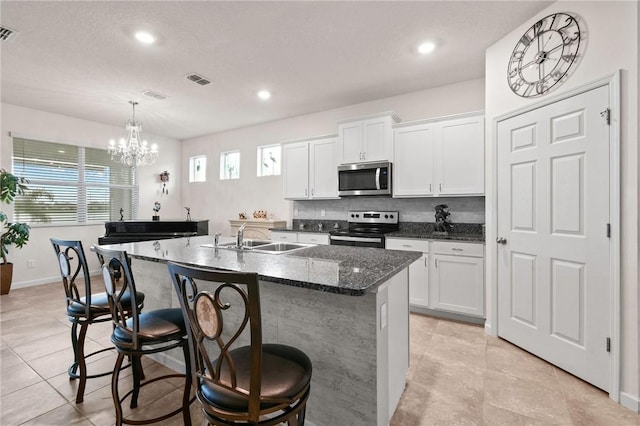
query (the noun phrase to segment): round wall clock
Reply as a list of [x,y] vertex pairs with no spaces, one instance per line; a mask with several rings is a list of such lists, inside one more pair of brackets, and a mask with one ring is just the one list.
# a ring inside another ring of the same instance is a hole
[[567,13],[555,13],[541,19],[530,27],[522,36],[517,43],[509,60],[507,71],[507,77],[509,86],[514,93],[522,97],[529,98],[541,96],[548,93],[550,89],[560,83],[577,59],[580,46],[581,36],[580,28],[576,19]]

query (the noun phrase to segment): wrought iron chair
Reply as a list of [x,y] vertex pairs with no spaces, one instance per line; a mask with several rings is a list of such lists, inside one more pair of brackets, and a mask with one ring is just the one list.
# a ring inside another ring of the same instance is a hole
[[[148,424],[162,421],[182,412],[184,425],[191,425],[189,405],[196,399],[190,397],[192,374],[186,328],[180,308],[159,309],[142,313],[136,308],[132,309],[130,317],[124,314],[126,310],[123,301],[127,292],[135,294],[136,286],[126,251],[112,250],[97,246],[93,248],[101,259],[104,280],[114,327],[111,339],[118,353],[112,376],[112,393],[116,414],[116,425],[129,424]],[[122,403],[130,397],[130,408],[137,408],[138,396],[141,388],[155,381],[177,377],[185,378],[183,397],[179,407],[169,412],[150,419],[124,418]],[[142,369],[141,356],[167,351],[176,348],[182,348],[185,361],[186,374],[169,374],[152,378],[143,382],[145,378]],[[133,387],[121,397],[119,389],[119,371],[126,355],[131,358],[133,371]],[[123,282],[121,286],[117,283],[115,276],[119,272]]]
[[261,315],[258,276],[254,273],[241,273],[206,270],[169,263],[169,271],[180,302],[192,350],[193,382],[206,420],[212,425],[275,425],[285,422],[289,425],[304,425],[306,403],[309,396],[312,365],[306,354],[295,348],[279,344],[263,344],[262,339]]
[[[70,380],[79,379],[76,397],[76,403],[82,403],[87,379],[100,377],[112,374],[110,371],[88,375],[86,362],[87,358],[114,348],[108,348],[85,354],[85,343],[88,326],[92,324],[110,321],[110,312],[106,293],[93,293],[86,257],[80,240],[64,240],[52,238],[50,240],[53,246],[59,266],[66,297],[66,312],[72,324],[71,333],[72,346],[74,354],[74,360],[68,369]],[[138,309],[142,309],[145,294],[137,293],[135,298]],[[123,298],[123,306],[130,311],[131,305],[130,293]]]

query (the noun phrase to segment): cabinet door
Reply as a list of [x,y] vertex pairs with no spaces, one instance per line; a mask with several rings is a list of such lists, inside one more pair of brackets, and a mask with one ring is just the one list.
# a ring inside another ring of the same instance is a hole
[[427,308],[429,305],[428,297],[429,281],[428,283],[429,275],[429,254],[422,254],[424,255],[409,266],[409,301],[411,305]]
[[316,199],[338,198],[337,158],[337,143],[335,138],[330,138],[311,142],[309,147],[310,153],[310,197]]
[[298,242],[306,244],[314,244],[329,245],[329,235],[322,233],[315,233],[299,232],[298,235]]
[[295,232],[286,232],[272,231],[271,234],[271,240],[276,241],[297,242],[297,233]]
[[445,121],[437,124],[436,129],[436,181],[438,185],[436,189],[439,195],[484,195],[484,116],[476,116],[468,118]]
[[393,197],[413,197],[433,195],[434,155],[434,129],[432,123],[396,129],[394,133]]
[[377,118],[362,121],[363,141],[363,154],[362,161],[392,161],[392,139],[393,135],[391,127],[391,119],[387,117]]
[[284,194],[286,199],[309,199],[309,142],[298,143],[288,144],[283,146],[284,180]]
[[362,161],[363,145],[363,130],[362,121],[354,122],[339,124],[339,157],[342,164]]
[[432,264],[430,280],[430,308],[477,316],[484,317],[484,258],[431,254]]

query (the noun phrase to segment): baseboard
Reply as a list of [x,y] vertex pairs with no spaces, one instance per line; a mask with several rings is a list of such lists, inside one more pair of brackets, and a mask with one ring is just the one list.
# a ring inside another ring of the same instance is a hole
[[640,413],[640,397],[632,395],[624,392],[620,392],[620,404],[625,407],[637,413]]
[[485,319],[483,318],[463,314],[444,311],[425,308],[420,306],[410,305],[410,312],[422,314],[440,318],[448,319],[456,321],[469,323],[479,325],[485,325]]

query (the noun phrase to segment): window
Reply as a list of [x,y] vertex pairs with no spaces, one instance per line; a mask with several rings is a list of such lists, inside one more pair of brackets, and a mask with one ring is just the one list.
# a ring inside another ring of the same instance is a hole
[[273,145],[259,146],[257,150],[257,176],[262,176],[281,175],[281,146],[279,145]]
[[14,220],[33,223],[76,223],[99,222],[120,219],[120,208],[125,218],[132,219],[136,217],[137,199],[137,187],[135,181],[135,168],[114,162],[106,150],[18,138],[13,137],[13,158],[12,167],[14,175],[28,179],[29,192],[15,199]]
[[240,151],[229,151],[221,153],[220,160],[220,180],[233,179],[239,179],[240,167]]
[[206,156],[202,155],[200,156],[196,156],[190,157],[189,164],[189,182],[206,182]]

